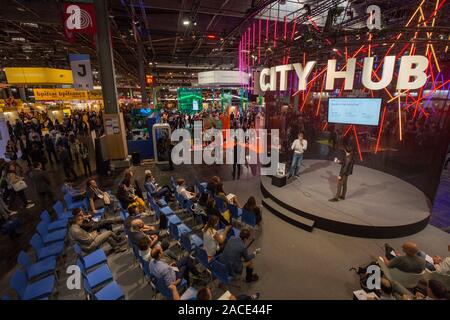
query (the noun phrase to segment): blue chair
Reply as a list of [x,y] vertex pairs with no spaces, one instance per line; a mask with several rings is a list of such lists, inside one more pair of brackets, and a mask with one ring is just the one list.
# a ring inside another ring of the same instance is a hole
[[181,234],[180,244],[183,249],[189,253],[195,250],[195,248],[204,246],[203,245],[203,241],[198,235],[194,234],[190,235],[186,234]]
[[64,207],[63,203],[61,201],[57,201],[53,207],[53,210],[57,213],[58,219],[59,220],[67,220],[72,218],[73,216],[71,212],[69,211],[67,212]]
[[111,282],[94,294],[94,293],[85,279],[84,284],[84,288],[87,294],[94,300],[121,300],[125,298],[122,288],[118,285],[116,281]]
[[46,210],[44,211],[43,211],[40,217],[41,219],[41,221],[43,221],[47,224],[47,228],[50,232],[55,230],[62,229],[66,229],[67,227],[68,219],[58,220],[52,222],[52,220],[47,210]]
[[98,266],[107,262],[107,258],[104,252],[101,248],[83,256],[83,254],[81,248],[78,244],[74,244],[73,248],[75,252],[78,256],[83,264],[85,270],[88,271],[92,268]]
[[202,248],[201,247],[197,247],[195,250],[195,257],[204,267],[208,269],[210,268],[210,264],[209,264],[207,252]]
[[60,242],[50,244],[52,245],[46,246],[43,242],[41,236],[37,233],[35,233],[31,239],[30,244],[36,252],[37,260],[40,261],[47,258],[52,256],[56,257],[62,254],[62,253],[64,249],[64,243]]
[[94,270],[88,273],[85,268],[80,258],[77,261],[77,265],[78,265],[85,279],[88,283],[90,288],[94,290],[103,285],[112,281],[113,281],[113,276],[111,271],[106,263],[101,265],[101,266]]
[[233,279],[233,277],[229,275],[227,266],[224,264],[220,262],[218,258],[211,260],[210,267],[211,273],[218,279],[220,283],[225,284],[229,284]]
[[37,262],[33,263],[28,254],[23,251],[22,250],[19,254],[17,262],[25,269],[28,279],[32,280],[36,278],[49,275],[56,272],[56,258],[53,256]]
[[69,211],[75,208],[86,208],[86,204],[84,200],[76,201],[78,202],[73,202],[72,197],[71,195],[67,193],[67,194],[64,195],[64,200],[67,206],[67,208]]
[[32,283],[28,283],[28,279],[25,273],[18,269],[14,274],[10,280],[10,284],[11,288],[15,291],[21,300],[30,300],[43,298],[48,297],[52,294],[55,284],[55,276],[49,276],[45,278]]
[[180,241],[180,238],[182,234],[187,234],[193,231],[189,228],[189,227],[182,223],[180,224],[171,224],[170,222],[169,227],[169,231],[172,238],[178,241]]
[[50,232],[49,233],[47,225],[48,226],[45,222],[46,221],[42,221],[36,226],[37,231],[40,235],[45,245],[51,244],[51,243],[64,241],[67,233],[67,229],[61,229]]
[[[162,294],[166,299],[171,300],[173,299],[171,290],[167,287],[163,280],[164,279],[157,278],[152,275],[151,277],[151,281],[153,284],[156,291]],[[177,288],[179,291],[183,290],[187,285],[187,281],[183,278]]]
[[257,227],[256,226],[256,217],[254,213],[244,209],[242,209],[242,211],[241,222],[253,228]]
[[221,199],[216,196],[214,196],[214,198],[216,205],[217,209],[222,213],[226,211],[227,209],[227,204]]
[[[169,224],[181,224],[182,222],[177,215],[174,214],[172,210],[172,214],[166,215],[165,213],[165,215],[167,218]],[[161,208],[160,208],[155,204],[151,203],[151,206],[153,210],[154,210],[158,220],[162,212]]]
[[237,219],[239,219],[242,215],[242,208],[238,208],[238,207],[232,204],[228,204],[228,207],[232,216],[232,218]]

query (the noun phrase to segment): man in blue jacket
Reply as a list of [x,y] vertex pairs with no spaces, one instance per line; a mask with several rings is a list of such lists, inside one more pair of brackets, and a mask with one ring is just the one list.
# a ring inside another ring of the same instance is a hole
[[260,249],[256,249],[253,253],[249,254],[247,248],[245,244],[250,237],[250,231],[245,228],[241,230],[239,237],[234,236],[229,239],[226,244],[223,252],[220,256],[220,261],[226,265],[229,271],[230,275],[235,278],[241,275],[243,270],[244,265],[246,268],[246,282],[251,282],[256,281],[259,279],[258,275],[253,273],[253,266],[252,261]]

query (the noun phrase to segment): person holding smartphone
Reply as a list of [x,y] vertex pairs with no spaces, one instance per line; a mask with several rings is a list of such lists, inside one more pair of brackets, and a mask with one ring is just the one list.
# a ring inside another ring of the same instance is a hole
[[341,200],[345,200],[346,195],[348,178],[353,172],[354,159],[352,147],[348,146],[344,146],[345,156],[341,162],[336,157],[334,162],[341,164],[341,169],[338,178],[337,192],[334,198],[328,200],[334,202]]

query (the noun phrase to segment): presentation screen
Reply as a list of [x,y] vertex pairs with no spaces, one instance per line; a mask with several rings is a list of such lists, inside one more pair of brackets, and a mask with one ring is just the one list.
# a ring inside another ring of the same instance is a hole
[[379,124],[380,111],[381,107],[381,98],[329,98],[328,109],[328,122],[330,123],[375,126]]

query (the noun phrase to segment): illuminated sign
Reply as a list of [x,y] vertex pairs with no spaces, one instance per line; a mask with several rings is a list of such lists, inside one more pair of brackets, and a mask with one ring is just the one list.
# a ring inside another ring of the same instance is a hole
[[[260,72],[259,84],[262,91],[273,91],[277,90],[277,73],[281,74],[280,75],[279,91],[287,91],[288,72],[294,70],[298,78],[298,90],[306,90],[307,80],[316,64],[316,61],[308,61],[305,66],[299,63],[278,66],[270,68],[265,68]],[[426,70],[429,62],[425,56],[413,55],[401,56],[396,87],[397,90],[412,90],[420,88],[425,85],[427,79]],[[380,90],[386,87],[391,83],[393,76],[396,56],[386,56],[384,59],[382,75],[377,82],[373,81],[371,77],[373,70],[374,57],[368,57],[364,58],[362,74],[362,83],[364,87],[370,90]],[[334,79],[345,79],[344,90],[353,90],[354,77],[356,69],[356,58],[351,58],[346,61],[345,70],[336,70],[337,59],[328,60],[326,77],[325,90],[334,90]],[[269,76],[269,80],[265,79]]]
[[72,71],[70,70],[49,68],[19,67],[6,67],[4,69],[6,76],[8,84],[72,84],[73,82]]
[[103,100],[102,96],[101,91],[86,91],[71,89],[45,89],[40,88],[36,89],[33,89],[34,95],[35,100],[43,101],[64,100]]

